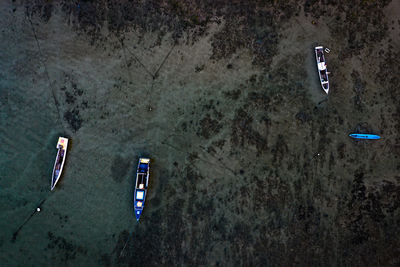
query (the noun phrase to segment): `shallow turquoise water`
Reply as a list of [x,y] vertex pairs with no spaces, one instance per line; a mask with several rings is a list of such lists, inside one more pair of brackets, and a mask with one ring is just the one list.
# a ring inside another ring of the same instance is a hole
[[[395,204],[399,196],[398,173],[396,103],[389,84],[382,83],[382,90],[375,84],[382,70],[373,69],[382,58],[378,50],[363,58],[362,71],[351,64],[361,64],[358,56],[343,61],[341,52],[346,44],[332,37],[326,24],[313,25],[309,17],[297,16],[276,33],[269,34],[272,28],[260,29],[257,38],[265,35],[265,40],[281,33],[278,46],[266,42],[258,49],[273,58],[273,64],[264,69],[255,64],[252,53],[246,48],[239,48],[228,57],[212,58],[214,45],[230,50],[230,43],[240,40],[236,25],[231,25],[233,34],[227,43],[216,41],[214,33],[223,32],[224,23],[211,23],[208,33],[191,43],[190,36],[183,36],[176,44],[168,34],[124,32],[124,45],[104,28],[105,39],[94,41],[67,22],[72,18],[57,10],[46,24],[38,18],[33,20],[34,31],[21,8],[13,12],[10,4],[1,2],[2,7],[0,45],[0,219],[0,265],[71,265],[75,266],[124,265],[187,265],[191,266],[226,265],[304,265],[351,265],[362,262],[389,262],[398,246],[398,210]],[[142,156],[152,158],[149,195],[140,223],[136,223],[132,209],[133,187],[137,159]],[[319,28],[319,37],[332,48],[327,60],[332,71],[332,93],[328,99],[318,83],[313,50]],[[50,179],[59,135],[69,137],[70,141],[64,173],[55,190],[50,193]],[[385,138],[378,142],[356,142],[347,136],[359,123],[366,120],[375,132],[383,131]],[[362,97],[363,104],[355,105],[355,97]],[[26,223],[13,239],[13,233],[28,219]],[[33,213],[41,202],[41,213]],[[360,95],[352,90],[358,86]]]

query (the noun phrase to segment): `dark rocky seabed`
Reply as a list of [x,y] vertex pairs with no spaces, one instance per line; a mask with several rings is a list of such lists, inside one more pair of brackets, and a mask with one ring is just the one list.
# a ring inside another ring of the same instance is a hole
[[[400,262],[400,83],[400,6],[396,0],[256,1],[122,1],[5,1],[1,3],[0,86],[0,261],[3,266],[38,265],[229,266],[286,266],[291,265],[314,266],[398,266]],[[149,195],[140,223],[136,223],[131,205],[134,170],[139,156],[149,156],[153,159]],[[50,193],[50,177],[57,139],[62,134],[72,139],[64,173],[55,191]],[[332,52],[326,55],[331,83],[331,94],[327,98],[319,86],[312,47],[320,44],[329,47]],[[352,131],[371,132],[384,136],[380,141],[356,141],[346,137]],[[43,211],[28,217],[40,202]],[[13,234],[27,218],[29,220],[13,239]]]

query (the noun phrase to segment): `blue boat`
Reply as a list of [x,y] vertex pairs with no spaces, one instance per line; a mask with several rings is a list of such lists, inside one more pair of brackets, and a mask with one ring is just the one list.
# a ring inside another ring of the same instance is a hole
[[348,135],[353,138],[364,139],[380,139],[380,136],[379,135],[369,134],[360,134],[355,133]]
[[138,222],[140,220],[139,219],[143,211],[145,199],[146,199],[147,191],[149,176],[149,169],[150,159],[146,158],[140,158],[139,161],[137,169],[135,188],[134,195],[134,205],[135,215]]

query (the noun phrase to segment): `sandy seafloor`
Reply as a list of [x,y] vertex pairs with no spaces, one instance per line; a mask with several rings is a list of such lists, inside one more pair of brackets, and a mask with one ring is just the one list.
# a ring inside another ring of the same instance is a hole
[[[274,1],[270,3],[207,1],[87,1],[0,1],[0,266],[128,266],[244,266],[395,266],[400,264],[400,69],[400,5],[398,1]],[[152,158],[149,195],[140,223],[135,222],[132,206],[135,166],[140,155]],[[55,190],[50,193],[50,180],[58,136],[66,136],[71,140],[64,172]],[[332,84],[328,98],[319,85],[313,51],[318,43],[332,50],[326,56]],[[347,136],[353,131],[379,133],[383,138],[378,141],[354,141]],[[41,212],[33,215],[13,239],[13,234],[43,200]]]

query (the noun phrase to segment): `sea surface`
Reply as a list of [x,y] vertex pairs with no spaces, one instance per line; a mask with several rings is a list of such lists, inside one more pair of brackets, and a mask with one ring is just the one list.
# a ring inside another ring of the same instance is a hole
[[[361,1],[323,4],[306,1],[275,1],[268,3],[217,1],[208,4],[184,1],[155,2],[105,1],[1,1],[0,9],[0,266],[224,266],[341,265],[389,266],[400,264],[400,175],[400,92],[398,88],[400,45],[399,1]],[[132,206],[135,171],[139,157],[151,157],[149,193],[141,220],[136,222]],[[63,174],[55,189],[50,191],[51,175],[60,135],[70,140]],[[319,44],[332,51],[326,54],[331,88],[328,96],[321,88],[315,64],[314,49]],[[383,138],[376,141],[357,141],[347,136],[353,132],[378,134]]]

